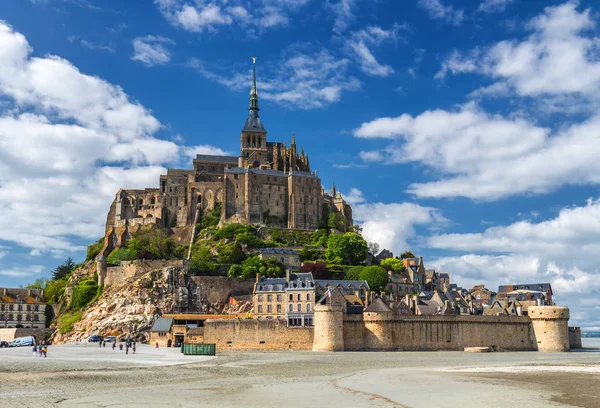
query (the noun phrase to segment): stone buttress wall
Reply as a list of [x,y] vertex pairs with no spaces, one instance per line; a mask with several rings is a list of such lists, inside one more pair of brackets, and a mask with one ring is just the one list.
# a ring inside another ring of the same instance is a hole
[[284,319],[236,319],[234,320],[208,320],[204,322],[204,343],[215,343],[218,350],[226,349],[265,350],[311,350],[313,345],[313,328],[288,328]]
[[343,337],[346,351],[359,350],[461,350],[467,347],[492,347],[498,351],[521,350],[536,350],[535,338],[529,317],[520,317],[500,316],[496,317],[486,316],[398,316],[389,317],[370,316],[367,312],[363,315],[344,315]]

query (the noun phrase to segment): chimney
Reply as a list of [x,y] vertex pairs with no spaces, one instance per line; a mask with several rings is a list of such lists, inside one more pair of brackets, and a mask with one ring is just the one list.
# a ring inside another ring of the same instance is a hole
[[423,264],[423,257],[421,256],[419,256],[419,260],[418,264],[421,265]]
[[3,296],[7,296],[7,288],[3,288]]
[[31,297],[31,289],[28,289],[27,294],[28,297]]
[[286,269],[286,282],[288,282],[289,284],[291,276],[290,269]]

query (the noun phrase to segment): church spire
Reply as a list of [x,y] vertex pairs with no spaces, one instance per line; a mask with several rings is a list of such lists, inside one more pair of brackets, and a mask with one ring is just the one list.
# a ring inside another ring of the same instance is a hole
[[253,85],[252,89],[250,93],[250,104],[249,109],[258,111],[259,110],[258,103],[258,95],[256,83],[256,58],[252,56],[253,62]]

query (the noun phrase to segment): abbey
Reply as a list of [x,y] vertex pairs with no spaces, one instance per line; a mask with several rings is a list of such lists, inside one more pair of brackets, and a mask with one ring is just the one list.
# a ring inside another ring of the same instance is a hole
[[192,233],[190,229],[209,211],[221,206],[221,224],[234,223],[262,224],[282,228],[309,230],[317,229],[322,218],[329,213],[340,213],[344,229],[353,224],[351,208],[333,186],[331,193],[325,192],[316,171],[311,170],[309,158],[302,148],[299,153],[293,134],[289,147],[284,143],[267,141],[267,132],[259,116],[258,92],[256,85],[256,68],[254,64],[253,75],[253,84],[250,94],[249,115],[241,132],[239,156],[197,155],[192,170],[168,169],[167,174],[160,176],[159,188],[149,188],[142,190],[119,190],[107,216],[105,252],[122,245],[127,241],[130,234],[142,226],[156,224],[179,229],[184,241]]

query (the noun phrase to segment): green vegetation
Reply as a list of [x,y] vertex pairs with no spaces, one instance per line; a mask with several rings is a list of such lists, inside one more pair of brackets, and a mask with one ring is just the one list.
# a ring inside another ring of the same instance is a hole
[[212,254],[209,247],[198,245],[194,245],[192,252],[192,261],[190,265],[190,272],[195,275],[210,275],[218,270],[218,265],[214,262]]
[[222,203],[217,203],[212,211],[208,211],[205,215],[202,216],[200,224],[201,230],[208,227],[217,226],[220,221],[222,210]]
[[381,261],[380,266],[387,270],[387,271],[391,271],[395,274],[403,273],[406,269],[402,261],[396,258],[388,258]]
[[282,277],[285,273],[285,268],[283,264],[275,259],[272,258],[264,260],[260,260],[258,256],[255,255],[247,258],[241,265],[232,265],[228,272],[228,276],[242,278],[252,278],[259,274],[266,277]]
[[133,250],[126,247],[121,247],[123,248],[118,248],[112,251],[109,255],[106,260],[108,265],[117,265],[123,261],[129,261],[137,259],[137,253]]
[[352,266],[346,271],[345,278],[347,280],[361,280],[361,276],[360,278],[362,272],[365,267],[363,266]]
[[73,261],[72,257],[69,257],[64,263],[56,267],[53,272],[53,279],[56,280],[62,279],[68,276],[75,268],[75,264]]
[[95,259],[98,255],[102,249],[104,245],[104,238],[101,238],[93,244],[89,245],[87,248],[87,252],[85,262],[88,262]]
[[385,289],[387,285],[389,280],[389,276],[386,270],[379,266],[366,266],[360,273],[360,279],[365,280],[368,284],[371,290],[379,292]]
[[71,304],[71,310],[77,311],[85,309],[95,299],[99,289],[97,283],[93,280],[90,279],[81,281],[77,285],[73,287],[72,299]]
[[127,247],[136,253],[138,258],[143,259],[169,259],[173,258],[175,244],[172,238],[170,238],[166,230],[162,228],[153,228],[149,229],[142,229],[134,234]]
[[66,286],[66,281],[61,279],[62,280],[52,280],[48,281],[44,291],[44,299],[47,304],[53,305],[58,303],[60,296],[64,293]]
[[59,316],[57,323],[57,327],[60,334],[65,334],[73,330],[73,325],[81,320],[82,316],[82,312],[70,312],[68,313],[64,313]]
[[410,251],[406,251],[400,255],[400,259],[415,258],[415,255]]
[[368,247],[366,241],[357,233],[348,232],[342,235],[331,234],[328,239],[325,255],[328,262],[339,264],[354,265],[358,265],[366,260],[368,253]]
[[240,264],[246,259],[246,255],[243,251],[241,246],[238,241],[231,243],[221,243],[217,244],[216,249],[218,253],[217,259],[219,263],[224,264]]
[[328,219],[328,227],[331,228],[335,229],[339,231],[345,231],[345,221],[343,217],[340,213],[334,212],[336,213],[330,213]]

